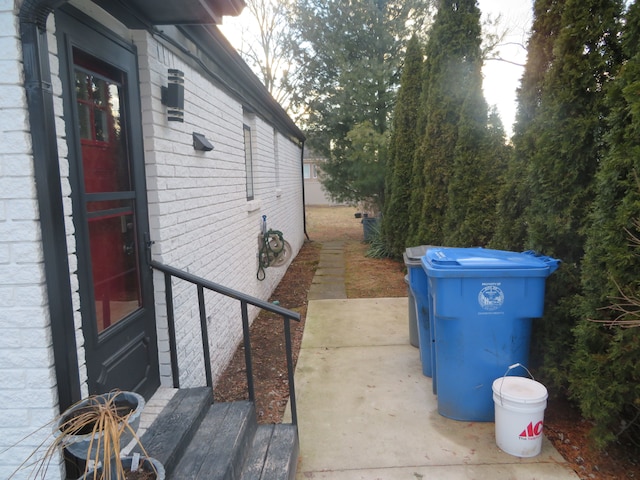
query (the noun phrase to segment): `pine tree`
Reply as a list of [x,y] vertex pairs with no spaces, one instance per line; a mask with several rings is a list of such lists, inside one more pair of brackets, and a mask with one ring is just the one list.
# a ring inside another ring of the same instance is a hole
[[623,295],[633,300],[625,308],[638,311],[640,292],[637,279],[640,268],[640,252],[638,243],[632,239],[640,236],[640,95],[640,4],[634,3],[628,11],[622,38],[623,53],[626,60],[615,80],[607,91],[607,102],[611,110],[606,138],[609,149],[601,164],[596,177],[596,194],[587,237],[582,273],[583,295],[581,305],[582,318],[575,331],[576,347],[571,370],[571,390],[573,398],[577,400],[585,417],[596,421],[593,435],[599,447],[614,441],[621,431],[637,445],[640,438],[640,426],[638,420],[638,402],[640,398],[640,332],[638,328],[623,328],[619,323],[609,327],[592,321],[638,320],[636,315],[623,315],[615,306]]
[[[309,147],[328,160],[323,166],[323,186],[334,199],[352,203],[364,201],[374,204],[374,208],[381,208],[384,203],[384,171],[385,151],[377,151],[366,165],[360,164],[361,155],[353,141],[354,136],[363,139],[362,132],[372,127],[376,141],[386,135],[390,127],[389,122],[395,103],[401,63],[406,46],[413,30],[419,30],[430,15],[431,0],[362,0],[346,2],[339,0],[297,0],[295,13],[298,38],[298,54],[304,66],[299,78],[299,88],[294,103],[302,110]],[[376,145],[368,145],[370,152]]]
[[585,230],[589,208],[594,195],[594,177],[597,166],[603,156],[603,133],[606,126],[603,120],[607,111],[603,93],[609,78],[619,61],[617,40],[619,29],[619,18],[622,9],[620,0],[567,0],[563,9],[558,37],[553,46],[554,57],[544,81],[539,110],[532,123],[528,132],[533,140],[533,150],[526,170],[527,192],[532,199],[524,215],[528,227],[527,240],[528,247],[563,260],[563,266],[548,280],[544,320],[536,323],[534,351],[543,359],[543,374],[549,382],[566,387],[568,362],[573,341],[570,331],[575,324],[575,296],[579,292],[581,260],[584,254]]
[[444,240],[444,225],[448,199],[447,192],[454,160],[454,153],[458,138],[458,125],[463,106],[481,63],[480,39],[480,13],[475,0],[440,0],[437,12],[427,45],[427,93],[424,97],[425,103],[421,106],[425,111],[426,118],[425,131],[414,160],[418,171],[422,167],[424,186],[421,205],[415,204],[413,198],[411,208],[420,212],[416,225],[412,225],[413,233],[410,241],[415,244],[442,245]]
[[408,232],[409,216],[409,204],[411,196],[412,168],[416,142],[416,127],[420,94],[422,85],[423,61],[423,53],[418,39],[415,35],[408,43],[396,107],[394,112],[392,132],[390,142],[389,160],[387,168],[386,197],[385,209],[382,221],[382,231],[387,247],[392,255],[400,257],[407,246],[406,241]]

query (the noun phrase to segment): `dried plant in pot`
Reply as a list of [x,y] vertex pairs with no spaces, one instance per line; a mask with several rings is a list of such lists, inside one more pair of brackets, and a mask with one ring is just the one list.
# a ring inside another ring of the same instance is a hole
[[[158,463],[149,459],[136,434],[145,402],[143,397],[133,392],[114,391],[107,394],[91,396],[68,409],[58,420],[54,433],[57,442],[74,456],[86,460],[86,464],[96,466],[92,471],[86,471],[84,478],[98,480],[161,479],[165,473]],[[122,449],[130,443],[134,438],[146,456],[141,458],[121,457]]]
[[[85,460],[86,467],[83,478],[97,480],[164,479],[164,469],[155,467],[158,463],[149,459],[136,434],[144,404],[144,398],[136,393],[116,390],[105,394],[91,396],[69,407],[54,423],[53,440],[42,457],[35,464],[33,478],[45,477],[49,462],[62,447],[77,458]],[[122,449],[128,445],[134,438],[144,455],[141,460],[134,464],[133,470],[140,470],[136,475],[129,474],[133,461],[131,457],[121,458]],[[145,476],[141,472],[148,470],[150,474]]]
[[141,415],[145,402],[143,397],[133,392],[113,391],[106,394],[94,395],[80,401],[70,407],[59,417],[54,428],[54,436],[58,444],[68,450],[72,455],[83,460],[96,461],[110,457],[115,453],[119,453],[136,435]]

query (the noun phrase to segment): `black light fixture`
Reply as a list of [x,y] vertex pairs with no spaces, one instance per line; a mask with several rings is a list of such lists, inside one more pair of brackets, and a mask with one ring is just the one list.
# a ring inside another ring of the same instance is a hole
[[193,146],[195,150],[202,151],[210,151],[214,149],[214,146],[210,142],[204,135],[199,133],[193,132],[192,134],[193,142]]
[[162,87],[162,103],[168,107],[168,121],[174,121],[183,122],[184,114],[184,74],[182,71],[175,69],[168,69],[168,87]]

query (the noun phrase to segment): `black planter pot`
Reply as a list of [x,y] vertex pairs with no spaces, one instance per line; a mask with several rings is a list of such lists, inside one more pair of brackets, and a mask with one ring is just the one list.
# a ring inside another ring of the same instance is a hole
[[[165,480],[166,475],[164,467],[159,461],[153,458],[144,457],[140,457],[138,469],[147,472],[156,472],[156,480]],[[125,471],[130,471],[133,459],[133,456],[129,456],[121,458],[122,465]],[[92,469],[87,472],[82,478],[82,480],[93,480],[95,471]],[[111,478],[107,480],[119,480],[117,476],[117,472],[115,468],[111,468]],[[97,478],[99,478],[102,473],[102,468],[99,466],[97,473]]]
[[103,432],[90,432],[71,435],[61,432],[61,426],[79,412],[88,409],[97,404],[104,404],[113,399],[117,408],[122,408],[132,412],[127,422],[131,429],[125,428],[120,440],[120,449],[128,445],[133,438],[133,432],[137,431],[145,401],[142,396],[134,392],[118,391],[88,398],[77,403],[64,412],[54,426],[54,437],[60,437],[61,445],[73,456],[80,459],[99,459],[103,457],[104,453],[102,448],[98,449],[98,439]]

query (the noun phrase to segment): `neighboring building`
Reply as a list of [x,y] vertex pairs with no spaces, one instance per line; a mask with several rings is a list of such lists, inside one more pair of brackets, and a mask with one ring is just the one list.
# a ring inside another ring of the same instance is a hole
[[[258,281],[258,239],[264,214],[271,228],[282,231],[295,256],[304,241],[303,181],[300,168],[304,136],[215,27],[222,15],[238,15],[245,0],[14,0],[0,3],[0,346],[0,478],[7,478],[48,430],[23,441],[18,449],[5,450],[55,417],[60,410],[88,394],[119,388],[138,391],[149,398],[160,385],[173,385],[163,275],[149,267],[150,259],[266,300],[285,273],[285,268],[267,268],[265,281]],[[180,384],[186,387],[204,385],[197,290],[176,280],[173,285]],[[212,373],[217,378],[232,356],[242,336],[239,304],[223,296],[206,295]],[[52,468],[47,478],[60,478],[60,470]]]
[[338,205],[339,203],[334,202],[326,192],[320,180],[322,165],[326,160],[309,149],[305,149],[303,160],[303,170],[305,194],[305,205],[314,206],[323,206]]

